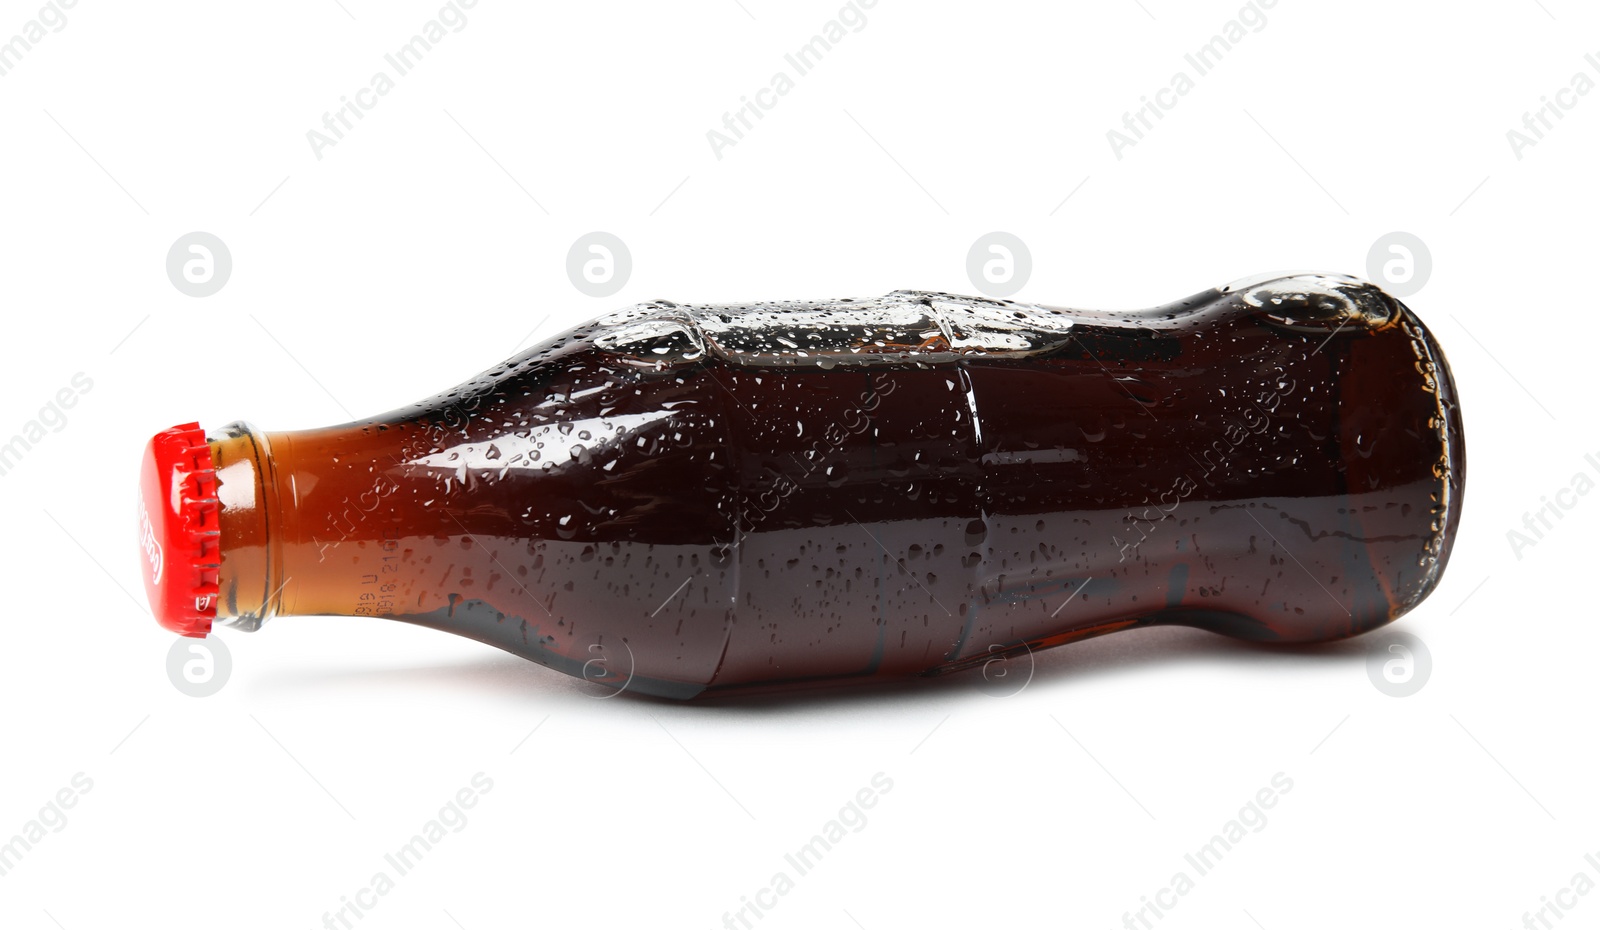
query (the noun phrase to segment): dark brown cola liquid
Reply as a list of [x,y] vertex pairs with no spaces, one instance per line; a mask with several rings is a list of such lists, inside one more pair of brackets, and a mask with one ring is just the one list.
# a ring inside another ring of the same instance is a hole
[[1376,288],[1344,277],[1303,275],[1243,282],[1145,312],[1099,313],[907,291],[872,300],[732,306],[639,305],[568,332],[434,399],[345,427],[265,434],[241,427],[211,438],[223,500],[221,614],[248,628],[274,613],[382,616],[464,635],[571,674],[635,692],[681,698],[742,687],[930,675],[1137,625],[1185,624],[1256,641],[1315,642],[1361,634],[1408,611],[1434,588],[1445,565],[1461,504],[1465,453],[1454,388],[1441,350],[1411,311]]

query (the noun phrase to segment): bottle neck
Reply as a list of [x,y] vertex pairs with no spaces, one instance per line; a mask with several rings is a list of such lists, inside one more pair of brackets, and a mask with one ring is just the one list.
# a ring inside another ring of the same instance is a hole
[[208,438],[218,482],[221,565],[219,570],[217,622],[233,628],[254,631],[269,618],[281,612],[284,590],[291,577],[284,574],[283,552],[273,532],[282,520],[279,491],[267,436],[244,422],[235,422],[223,428],[217,436]]
[[281,615],[392,616],[400,612],[399,592],[405,589],[407,610],[424,612],[449,606],[442,596],[433,597],[421,577],[419,564],[406,564],[406,556],[418,548],[417,533],[431,539],[444,537],[443,525],[430,530],[419,523],[426,513],[402,513],[397,507],[403,486],[397,481],[400,463],[432,449],[427,436],[403,424],[350,425],[324,429],[266,433],[236,422],[209,440],[218,481],[220,549],[218,622],[241,630],[257,630],[266,619]]

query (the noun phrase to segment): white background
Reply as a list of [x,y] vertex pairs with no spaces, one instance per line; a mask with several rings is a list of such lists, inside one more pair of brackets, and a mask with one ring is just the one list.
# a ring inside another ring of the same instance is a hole
[[[319,161],[306,137],[439,10],[437,0],[126,4],[82,0],[0,80],[5,343],[0,438],[21,430],[78,371],[93,380],[65,421],[0,479],[7,602],[0,662],[0,842],[22,827],[81,771],[94,786],[0,881],[0,923],[7,927],[319,927],[479,771],[494,781],[466,821],[363,915],[362,928],[719,927],[879,771],[893,790],[762,919],[760,927],[1119,926],[1280,771],[1294,783],[1265,821],[1164,913],[1161,927],[1512,927],[1558,894],[1583,926],[1600,920],[1600,895],[1561,891],[1600,880],[1600,803],[1593,784],[1595,495],[1584,496],[1542,541],[1515,554],[1506,533],[1594,465],[1592,326],[1600,92],[1585,96],[1519,160],[1506,135],[1600,54],[1600,16],[1575,0],[1477,4],[1283,1],[1119,160],[1106,137],[1241,9],[1237,0],[955,4],[884,0],[742,140],[716,157],[705,135],[840,10],[837,0],[526,4],[485,0]],[[1030,686],[1002,699],[967,685],[714,707],[602,699],[580,682],[469,641],[377,620],[279,619],[257,634],[222,633],[235,661],[230,681],[209,699],[181,695],[164,671],[171,643],[143,608],[132,514],[138,454],[151,432],[191,418],[214,426],[242,416],[271,431],[332,424],[422,398],[578,321],[640,300],[719,301],[877,295],[900,287],[968,292],[966,249],[989,230],[1012,231],[1031,246],[1035,271],[1017,299],[1097,309],[1146,307],[1260,271],[1298,267],[1360,274],[1379,235],[1406,229],[1431,247],[1433,277],[1409,302],[1445,345],[1463,401],[1470,460],[1464,519],[1442,586],[1400,625],[1428,645],[1432,675],[1414,697],[1387,697],[1368,680],[1366,643],[1276,652],[1184,630],[1127,633],[1042,654]],[[615,232],[633,252],[633,278],[612,298],[585,297],[565,276],[567,247],[591,229]],[[232,249],[233,276],[214,297],[183,296],[164,272],[169,245],[194,229],[215,233]],[[39,0],[3,0],[0,42],[36,15]]]

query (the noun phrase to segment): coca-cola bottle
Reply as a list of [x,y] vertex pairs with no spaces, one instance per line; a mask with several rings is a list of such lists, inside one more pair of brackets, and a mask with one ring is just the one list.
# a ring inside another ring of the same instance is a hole
[[646,302],[572,329],[436,397],[378,416],[324,429],[268,433],[239,422],[208,433],[191,424],[157,434],[146,451],[139,518],[151,602],[165,627],[202,636],[217,622],[249,631],[278,615],[372,616],[413,623],[470,637],[577,676],[644,694],[681,698],[745,688],[936,674],[1128,627],[1181,623],[1256,641],[1317,642],[1368,632],[1413,608],[1440,580],[1460,512],[1465,471],[1461,419],[1445,355],[1413,312],[1374,286],[1337,275],[1286,275],[1239,282],[1146,311],[1092,312],[905,290],[874,299],[715,306]]

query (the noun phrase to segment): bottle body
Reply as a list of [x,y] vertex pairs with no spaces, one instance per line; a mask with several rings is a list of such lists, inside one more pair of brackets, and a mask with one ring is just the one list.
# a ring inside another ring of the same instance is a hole
[[1376,288],[1343,278],[1297,275],[1211,290],[1156,310],[1102,314],[906,291],[873,300],[718,307],[645,304],[577,328],[432,400],[347,426],[280,434],[238,428],[210,437],[221,507],[218,615],[248,627],[275,613],[380,616],[466,635],[574,675],[636,692],[678,698],[751,687],[935,674],[1130,626],[1179,622],[1257,641],[1314,642],[1361,634],[1409,610],[1438,583],[1459,511],[1465,461],[1459,413],[1443,354],[1411,312]]

